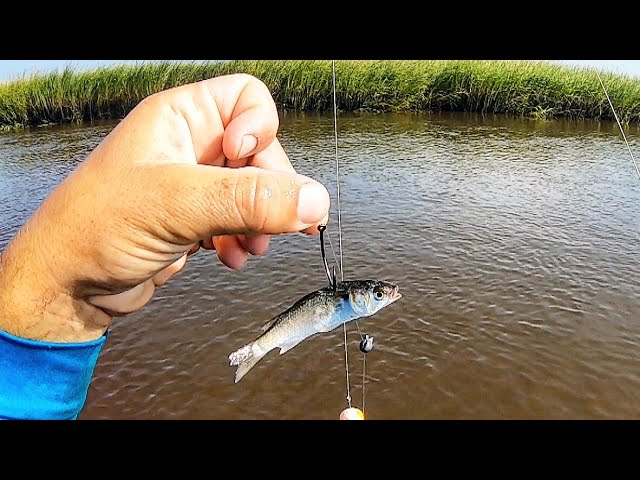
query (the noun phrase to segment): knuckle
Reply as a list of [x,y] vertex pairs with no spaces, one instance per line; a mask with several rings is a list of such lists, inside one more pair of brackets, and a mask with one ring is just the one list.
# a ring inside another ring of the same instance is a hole
[[273,204],[272,198],[276,191],[277,185],[272,177],[265,175],[253,175],[245,177],[242,181],[237,183],[235,199],[237,211],[245,228],[249,231],[263,233],[268,228]]
[[255,82],[259,82],[262,83],[258,78],[250,74],[246,73],[237,73],[237,78],[247,83],[255,81]]
[[233,75],[240,81],[245,84],[245,86],[253,84],[254,86],[268,90],[267,86],[263,81],[256,77],[250,74],[246,73],[238,73]]

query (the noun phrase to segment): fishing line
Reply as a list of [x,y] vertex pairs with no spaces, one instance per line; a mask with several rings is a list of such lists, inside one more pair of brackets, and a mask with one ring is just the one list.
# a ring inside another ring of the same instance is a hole
[[365,380],[366,360],[366,354],[362,354],[363,359],[363,363],[362,384],[362,408],[363,416],[365,413]]
[[[330,235],[328,231],[325,231],[325,235],[327,238],[335,261],[337,265],[339,263],[332,243]],[[357,318],[354,322],[357,328],[357,329],[362,341],[365,338],[360,329],[359,324]]]
[[604,84],[598,70],[594,70],[599,80],[608,101],[617,123],[629,152],[637,173],[640,179],[640,170],[633,154],[630,146],[628,142],[620,121],[617,115],[614,107]]
[[[365,412],[365,392],[366,370],[366,356],[364,353],[363,356],[362,383],[362,409],[363,415]],[[338,260],[328,231],[324,231],[329,243],[334,259],[335,263],[338,264]],[[357,328],[358,333],[361,337],[361,341],[365,341],[365,337],[361,332],[358,321],[354,320],[355,324]]]
[[[344,282],[343,251],[341,214],[339,169],[338,146],[337,111],[336,83],[335,60],[332,60],[332,75],[333,97],[334,125],[335,154],[336,166],[336,187],[337,207],[338,223],[339,243],[339,266],[341,281]],[[362,388],[362,411],[364,415],[365,402],[366,370],[366,352],[370,351],[371,346],[367,349],[363,349],[363,344],[368,341],[372,341],[367,335],[366,337],[361,333],[359,325],[356,319],[356,326],[361,339],[361,349],[363,353]],[[348,408],[352,407],[350,391],[350,383],[348,357],[348,347],[346,323],[343,323],[345,358],[345,365],[347,398]],[[336,264],[338,260],[329,235],[327,235]]]
[[[335,152],[336,168],[336,180],[337,204],[339,243],[340,267],[341,282],[344,282],[343,259],[342,237],[341,220],[340,195],[339,169],[338,150],[337,112],[336,87],[335,60],[332,60],[333,99],[334,121]],[[351,401],[349,375],[348,352],[347,336],[346,323],[343,323],[345,358],[346,386],[347,393],[346,397],[349,408],[352,407]]]
[[329,242],[330,247],[336,264],[339,264],[339,262],[334,249],[329,232],[327,231],[325,231],[325,235],[327,238]]
[[335,60],[332,60],[333,90],[334,123],[335,150],[336,168],[336,183],[337,205],[338,222],[339,242],[340,266],[341,281],[344,281],[343,258],[342,230],[341,225],[340,191],[339,172],[338,149],[337,113],[336,86]]

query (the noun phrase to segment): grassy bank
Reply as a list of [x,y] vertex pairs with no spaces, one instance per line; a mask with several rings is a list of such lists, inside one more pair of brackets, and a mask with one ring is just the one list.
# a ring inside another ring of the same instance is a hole
[[[542,118],[568,117],[574,119],[613,119],[612,114],[596,75],[591,71],[542,62],[488,61],[341,61],[336,62],[337,82],[337,100],[341,111],[459,111],[493,113]],[[138,65],[124,65],[84,71],[65,70],[0,84],[0,128],[9,129],[53,123],[78,122],[109,118],[121,118],[147,95],[175,86],[229,73],[244,72],[257,76],[269,86],[280,108],[298,110],[324,110],[332,108],[331,61],[230,61],[213,63],[142,63]],[[606,74],[603,78],[620,119],[632,123],[640,123],[640,81],[625,76]]]

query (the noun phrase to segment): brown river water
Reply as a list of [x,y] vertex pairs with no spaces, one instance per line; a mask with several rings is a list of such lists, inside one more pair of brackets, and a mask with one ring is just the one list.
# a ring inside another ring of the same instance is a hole
[[[338,122],[345,279],[378,278],[398,283],[404,298],[374,316],[360,321],[360,330],[375,337],[375,349],[366,356],[365,410],[368,419],[569,419],[640,418],[640,247],[640,184],[616,125],[608,123],[522,120],[454,114],[341,114]],[[345,357],[342,328],[311,337],[281,357],[273,350],[238,384],[233,383],[234,368],[228,365],[228,354],[261,334],[260,326],[303,295],[326,284],[317,237],[292,235],[273,238],[268,255],[250,258],[246,268],[231,272],[212,253],[193,256],[186,270],[159,291],[149,305],[137,314],[115,320],[100,358],[81,419],[336,419],[346,404]],[[0,245],[2,249],[50,190],[89,153],[114,126],[110,123],[83,127],[50,128],[0,135]],[[330,236],[337,248],[333,119],[330,115],[282,113],[280,138],[296,169],[325,183],[333,196]],[[355,324],[348,324],[350,384],[354,405],[362,407],[362,356]],[[637,129],[628,131],[633,151],[640,152]]]

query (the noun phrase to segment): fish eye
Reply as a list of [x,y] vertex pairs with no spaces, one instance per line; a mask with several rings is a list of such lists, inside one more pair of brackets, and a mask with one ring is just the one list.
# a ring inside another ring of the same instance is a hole
[[374,298],[377,300],[382,300],[384,296],[384,292],[382,288],[380,287],[376,287],[374,290]]

